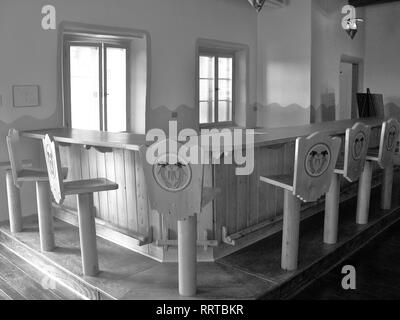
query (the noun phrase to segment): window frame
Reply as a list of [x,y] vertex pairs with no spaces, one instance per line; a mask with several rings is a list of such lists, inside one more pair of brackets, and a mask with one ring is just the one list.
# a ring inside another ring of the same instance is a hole
[[[228,50],[220,48],[199,48],[197,56],[197,63],[196,61],[197,69],[196,81],[197,91],[197,108],[199,120],[198,121],[200,128],[221,127],[225,127],[234,126],[235,122],[235,114],[236,86],[236,58],[234,50]],[[205,123],[200,123],[200,56],[214,57],[215,61],[214,62],[214,91],[215,95],[214,98],[215,102],[214,119],[218,120],[219,114],[219,87],[219,67],[218,58],[232,58],[232,120],[230,121],[217,121]]]
[[70,48],[74,46],[78,46],[99,47],[99,93],[100,97],[99,102],[99,117],[100,123],[99,127],[100,131],[107,131],[107,83],[107,63],[106,52],[108,47],[121,48],[126,49],[126,117],[125,132],[130,128],[130,51],[130,42],[123,39],[111,38],[104,36],[93,34],[94,35],[69,34],[64,36],[63,41],[62,86],[62,96],[64,108],[64,126],[71,128],[72,126],[71,108],[70,53]]

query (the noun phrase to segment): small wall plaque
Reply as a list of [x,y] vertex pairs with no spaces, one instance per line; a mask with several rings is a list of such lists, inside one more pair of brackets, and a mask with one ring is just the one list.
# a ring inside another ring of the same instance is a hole
[[39,86],[35,85],[17,85],[13,86],[13,103],[14,107],[34,107],[39,106]]

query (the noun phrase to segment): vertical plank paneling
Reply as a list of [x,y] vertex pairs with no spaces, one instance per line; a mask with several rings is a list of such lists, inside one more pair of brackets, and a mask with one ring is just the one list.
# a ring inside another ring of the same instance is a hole
[[[100,209],[98,213],[100,218],[106,221],[109,221],[108,198],[108,193],[106,192],[100,192],[99,195],[99,205]],[[97,171],[98,177],[102,177],[104,178],[107,176],[106,171],[106,167],[105,154],[101,153],[102,152],[94,151],[96,152],[97,164]]]
[[[246,228],[247,227],[247,223],[249,212],[248,198],[247,196],[249,177],[247,176],[237,176],[237,192],[236,201],[237,205],[236,220],[236,229],[239,231]],[[235,201],[235,199],[232,200]]]
[[259,184],[260,168],[260,148],[256,148],[254,154],[255,152],[255,166],[253,174],[249,177],[249,185],[248,192],[247,196],[249,200],[249,205],[250,209],[249,210],[248,221],[247,225],[248,227],[252,226],[256,224],[258,220],[259,194],[260,192],[259,188],[260,182]]
[[235,173],[235,165],[224,165],[227,178],[225,186],[227,190],[226,205],[226,225],[229,234],[235,233],[237,230],[237,203],[236,199],[237,191],[237,181]]
[[221,241],[222,237],[221,236],[221,227],[225,226],[226,220],[226,200],[227,194],[225,184],[226,178],[224,165],[213,165],[214,177],[214,184],[221,192],[219,196],[215,202],[215,211],[214,216],[215,222],[215,232],[216,240]]
[[[262,222],[266,220],[270,214],[270,199],[269,195],[274,192],[274,187],[269,184],[265,183],[259,183],[259,208],[257,221],[258,223]],[[271,155],[273,151],[269,149],[264,147],[265,148],[260,148],[260,158],[256,159],[260,162],[260,176],[268,176],[274,173],[272,169],[272,157]]]
[[126,197],[127,219],[127,223],[128,229],[134,231],[138,231],[137,204],[136,179],[135,159],[135,155],[133,151],[125,150],[124,151],[125,172],[126,178]]
[[[204,240],[204,231],[208,231],[208,239],[215,239],[215,235],[213,232],[213,201],[203,208],[201,213],[198,217],[198,238]],[[212,165],[205,165],[204,168],[203,186],[209,188],[213,187],[213,180]]]
[[[78,180],[82,179],[81,162],[81,147],[83,146],[77,145],[70,145],[68,149],[68,155],[69,175],[69,179],[67,180]],[[76,196],[67,196],[69,206],[74,209],[77,209],[77,205]]]
[[[118,209],[117,192],[116,190],[112,190],[107,192],[108,196],[108,221],[113,224],[117,226],[118,224]],[[115,164],[114,157],[114,152],[108,152],[110,153],[105,153],[106,171],[106,175],[107,179],[108,179],[115,182],[116,178]]]
[[[285,155],[286,145],[284,145],[280,148],[276,154],[277,172],[277,174],[285,174]],[[284,191],[280,188],[275,188],[275,210],[274,214],[275,214],[274,218],[276,218],[280,212],[283,212],[284,195]]]
[[127,206],[126,183],[125,166],[124,155],[124,151],[121,149],[115,149],[114,152],[115,172],[116,178],[115,182],[117,183],[119,187],[117,191],[118,213],[118,227],[126,228],[128,224]]
[[[138,231],[144,234],[147,234],[148,230],[147,198],[147,194],[145,181],[144,172],[142,161],[138,152],[135,152],[136,176],[136,187],[137,201],[138,227]],[[174,225],[175,229],[176,231],[176,227]]]
[[[276,215],[276,201],[275,194],[276,196],[277,187],[270,185],[269,193],[267,194],[266,199],[266,210],[265,214],[266,214],[263,220],[274,220]],[[265,148],[268,155],[266,158],[268,159],[267,168],[267,174],[270,175],[274,175],[278,174],[278,159],[277,154],[281,152],[281,148],[275,149],[276,148],[272,149]]]
[[[97,162],[96,149],[92,148],[86,153],[88,153],[89,171],[89,178],[91,179],[95,179],[99,177],[98,175],[97,166]],[[99,197],[99,193],[94,193],[93,195],[94,207],[96,211],[96,217],[100,218],[100,210],[101,210],[100,206]]]

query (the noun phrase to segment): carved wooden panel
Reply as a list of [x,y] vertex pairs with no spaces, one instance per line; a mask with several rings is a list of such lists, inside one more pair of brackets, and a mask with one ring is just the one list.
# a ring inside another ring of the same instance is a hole
[[58,146],[56,142],[47,134],[43,140],[43,146],[49,179],[50,186],[54,199],[58,204],[62,203],[64,199],[63,186],[63,178],[61,172],[61,167],[60,156]]
[[370,142],[370,135],[371,131],[370,127],[362,123],[356,123],[353,127],[346,130],[345,146],[344,165],[344,176],[348,181],[352,182],[357,181],[360,175],[364,168],[365,160],[367,155]]
[[294,183],[294,189],[293,193],[304,202],[311,202],[316,201],[328,191],[330,185],[333,172],[338,156],[341,143],[341,139],[336,137],[332,138],[327,135],[318,132],[306,138],[298,138],[296,141],[295,162]]
[[[190,163],[176,152],[167,152],[158,155],[153,164],[149,163],[146,158],[148,148],[144,146],[140,151],[146,179],[146,184],[149,198],[152,209],[157,211],[167,217],[174,217],[174,220],[180,220],[192,215],[201,213],[202,186],[203,184],[203,165]],[[170,140],[166,140],[168,146]],[[159,143],[164,143],[164,140]]]
[[383,123],[382,127],[380,145],[378,159],[378,163],[381,168],[384,168],[389,165],[393,163],[393,156],[396,148],[396,144],[400,133],[400,126],[399,122],[395,119],[390,119]]

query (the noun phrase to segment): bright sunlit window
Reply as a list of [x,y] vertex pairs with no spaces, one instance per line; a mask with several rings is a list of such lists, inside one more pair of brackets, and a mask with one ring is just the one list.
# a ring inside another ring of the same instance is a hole
[[234,105],[233,97],[234,97],[233,71],[234,59],[233,55],[225,54],[206,53],[202,52],[199,56],[199,118],[200,124],[214,124],[212,123],[227,124],[232,123],[233,119]]
[[68,125],[73,128],[117,132],[127,131],[127,89],[128,46],[122,42],[102,40],[98,38],[75,38],[68,39],[65,45],[64,82],[64,98],[67,109]]

